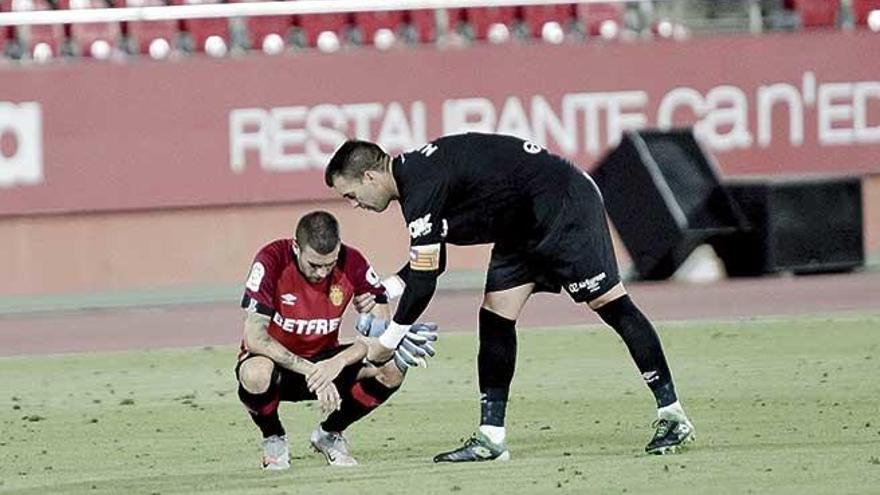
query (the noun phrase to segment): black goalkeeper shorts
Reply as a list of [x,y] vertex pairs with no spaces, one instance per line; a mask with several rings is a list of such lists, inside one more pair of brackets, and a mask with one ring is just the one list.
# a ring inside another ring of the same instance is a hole
[[577,303],[589,302],[601,296],[621,281],[601,194],[592,179],[585,173],[575,172],[561,197],[557,196],[551,200],[563,202],[558,215],[538,238],[519,242],[497,242],[493,248],[487,275],[485,292],[493,292],[512,288],[529,283],[536,283],[534,291],[559,293],[564,288]]

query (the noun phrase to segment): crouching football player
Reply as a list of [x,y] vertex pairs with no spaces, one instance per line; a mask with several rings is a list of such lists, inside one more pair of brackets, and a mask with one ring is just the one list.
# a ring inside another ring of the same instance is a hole
[[278,414],[279,401],[317,400],[323,412],[330,413],[310,436],[311,445],[333,466],[357,465],[342,434],[347,427],[384,403],[401,386],[406,368],[422,363],[424,358],[433,355],[432,341],[436,339],[436,325],[414,326],[409,338],[403,341],[393,360],[378,367],[365,362],[367,346],[361,338],[350,344],[339,344],[339,326],[343,312],[353,298],[357,310],[372,316],[359,319],[358,330],[368,336],[380,335],[390,318],[384,288],[361,252],[340,242],[338,221],[328,212],[316,211],[303,216],[297,225],[294,238],[279,239],[263,247],[256,256],[246,283],[242,306],[245,310],[244,336],[236,369],[239,397],[263,436],[262,468],[270,470],[289,469],[289,450],[285,431]]

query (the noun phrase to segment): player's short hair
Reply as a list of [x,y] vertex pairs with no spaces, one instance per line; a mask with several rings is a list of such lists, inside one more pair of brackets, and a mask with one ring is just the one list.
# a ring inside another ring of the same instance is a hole
[[317,254],[326,255],[333,251],[340,243],[339,226],[337,219],[330,213],[325,211],[315,211],[307,214],[300,219],[297,225],[295,233],[296,239],[300,246],[310,246]]
[[333,187],[334,177],[341,176],[347,179],[360,179],[366,170],[381,170],[385,165],[389,156],[381,147],[372,142],[357,140],[348,140],[340,146],[334,154],[325,170],[325,182],[328,187]]

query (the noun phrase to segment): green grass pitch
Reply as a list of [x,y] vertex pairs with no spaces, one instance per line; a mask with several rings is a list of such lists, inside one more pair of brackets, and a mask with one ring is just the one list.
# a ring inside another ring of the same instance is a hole
[[475,427],[478,409],[475,376],[476,337],[469,334],[445,334],[438,346],[439,354],[427,370],[415,370],[393,401],[350,429],[349,437],[362,466],[351,469],[331,469],[307,447],[307,437],[320,417],[315,406],[282,404],[282,415],[291,441],[292,469],[280,474],[259,471],[258,433],[237,401],[233,373],[235,347],[6,358],[0,362],[0,493],[57,494],[324,493],[328,494],[547,493],[757,493],[880,493],[880,314],[659,325],[683,401],[697,427],[698,441],[686,452],[673,456],[642,456],[654,414],[653,401],[616,335],[600,327],[520,330],[520,356],[507,420],[511,462],[470,465],[433,465],[430,460],[436,452],[453,447]]

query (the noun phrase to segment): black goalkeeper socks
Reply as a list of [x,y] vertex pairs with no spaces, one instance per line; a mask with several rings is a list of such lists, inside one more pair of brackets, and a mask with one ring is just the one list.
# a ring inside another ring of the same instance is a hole
[[635,305],[629,296],[626,295],[608,303],[597,310],[600,317],[618,333],[626,345],[643,378],[655,397],[658,407],[663,407],[678,401],[671,375],[658,334],[652,324]]
[[504,426],[506,410],[510,385],[514,374],[517,350],[517,342],[515,324],[515,320],[510,320],[481,307],[479,314],[479,325],[480,347],[478,357],[478,366],[479,384],[481,395],[481,425]]
[[503,427],[505,422],[506,411],[508,396],[508,389],[494,388],[489,388],[481,393],[480,404],[481,408],[480,421],[479,425],[485,425]]

